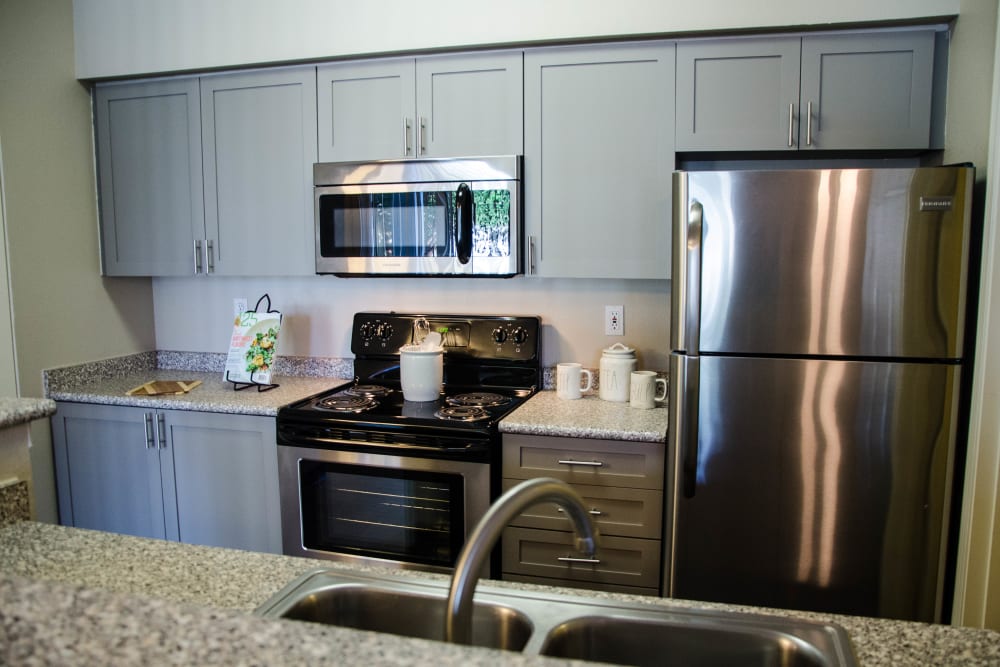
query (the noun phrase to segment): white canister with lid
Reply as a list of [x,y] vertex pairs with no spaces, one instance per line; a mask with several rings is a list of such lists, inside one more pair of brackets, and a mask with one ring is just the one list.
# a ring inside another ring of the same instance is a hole
[[600,365],[599,395],[602,400],[621,402],[628,402],[630,397],[630,378],[631,372],[637,369],[637,360],[635,356],[635,349],[621,343],[617,343],[603,350]]

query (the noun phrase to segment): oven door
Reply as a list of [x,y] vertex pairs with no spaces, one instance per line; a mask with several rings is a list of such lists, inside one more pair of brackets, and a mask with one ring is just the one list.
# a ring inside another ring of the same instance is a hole
[[[517,181],[476,181],[468,184],[453,182],[405,183],[316,186],[315,191],[316,241],[316,272],[345,276],[372,275],[478,275],[506,277],[520,273]],[[471,189],[471,207],[458,193],[461,186]]]
[[278,447],[283,541],[284,554],[349,561],[365,561],[385,566],[445,572],[451,572],[467,536],[489,507],[489,464],[457,461],[283,446]]

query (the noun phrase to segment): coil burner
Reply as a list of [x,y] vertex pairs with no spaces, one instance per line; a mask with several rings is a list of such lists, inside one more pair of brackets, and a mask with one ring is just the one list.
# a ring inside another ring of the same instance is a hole
[[392,389],[381,385],[371,384],[357,384],[346,389],[343,393],[348,395],[377,398],[386,396],[392,393]]
[[481,407],[485,408],[501,406],[511,402],[510,398],[496,393],[488,392],[473,392],[460,394],[446,398],[446,403],[452,406],[463,407]]
[[346,393],[340,393],[323,399],[317,403],[317,407],[334,412],[343,413],[361,413],[371,409],[378,405],[378,401],[376,397],[365,395],[353,395]]
[[467,422],[474,422],[489,419],[490,415],[488,411],[480,406],[459,406],[454,405],[444,407],[435,412],[435,416],[440,419],[445,420]]

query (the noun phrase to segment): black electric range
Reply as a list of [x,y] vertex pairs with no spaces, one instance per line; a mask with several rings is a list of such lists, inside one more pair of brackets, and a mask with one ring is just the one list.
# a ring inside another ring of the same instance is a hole
[[[540,318],[533,316],[432,315],[364,312],[355,314],[352,331],[352,351],[355,355],[355,381],[280,409],[277,419],[279,445],[358,451],[407,450],[406,455],[433,458],[462,458],[487,462],[499,461],[499,421],[531,396],[541,386],[540,343]],[[442,334],[444,385],[438,401],[414,402],[404,400],[400,384],[400,347],[415,342],[415,337],[429,330]]]

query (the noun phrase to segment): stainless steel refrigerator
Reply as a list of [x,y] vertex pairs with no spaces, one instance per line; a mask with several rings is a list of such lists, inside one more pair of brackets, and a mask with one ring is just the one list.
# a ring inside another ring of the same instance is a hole
[[666,594],[674,597],[928,621],[940,620],[963,356],[973,171],[971,167],[899,169],[678,172],[674,174],[670,421],[671,501],[667,509],[669,542],[665,562]]

